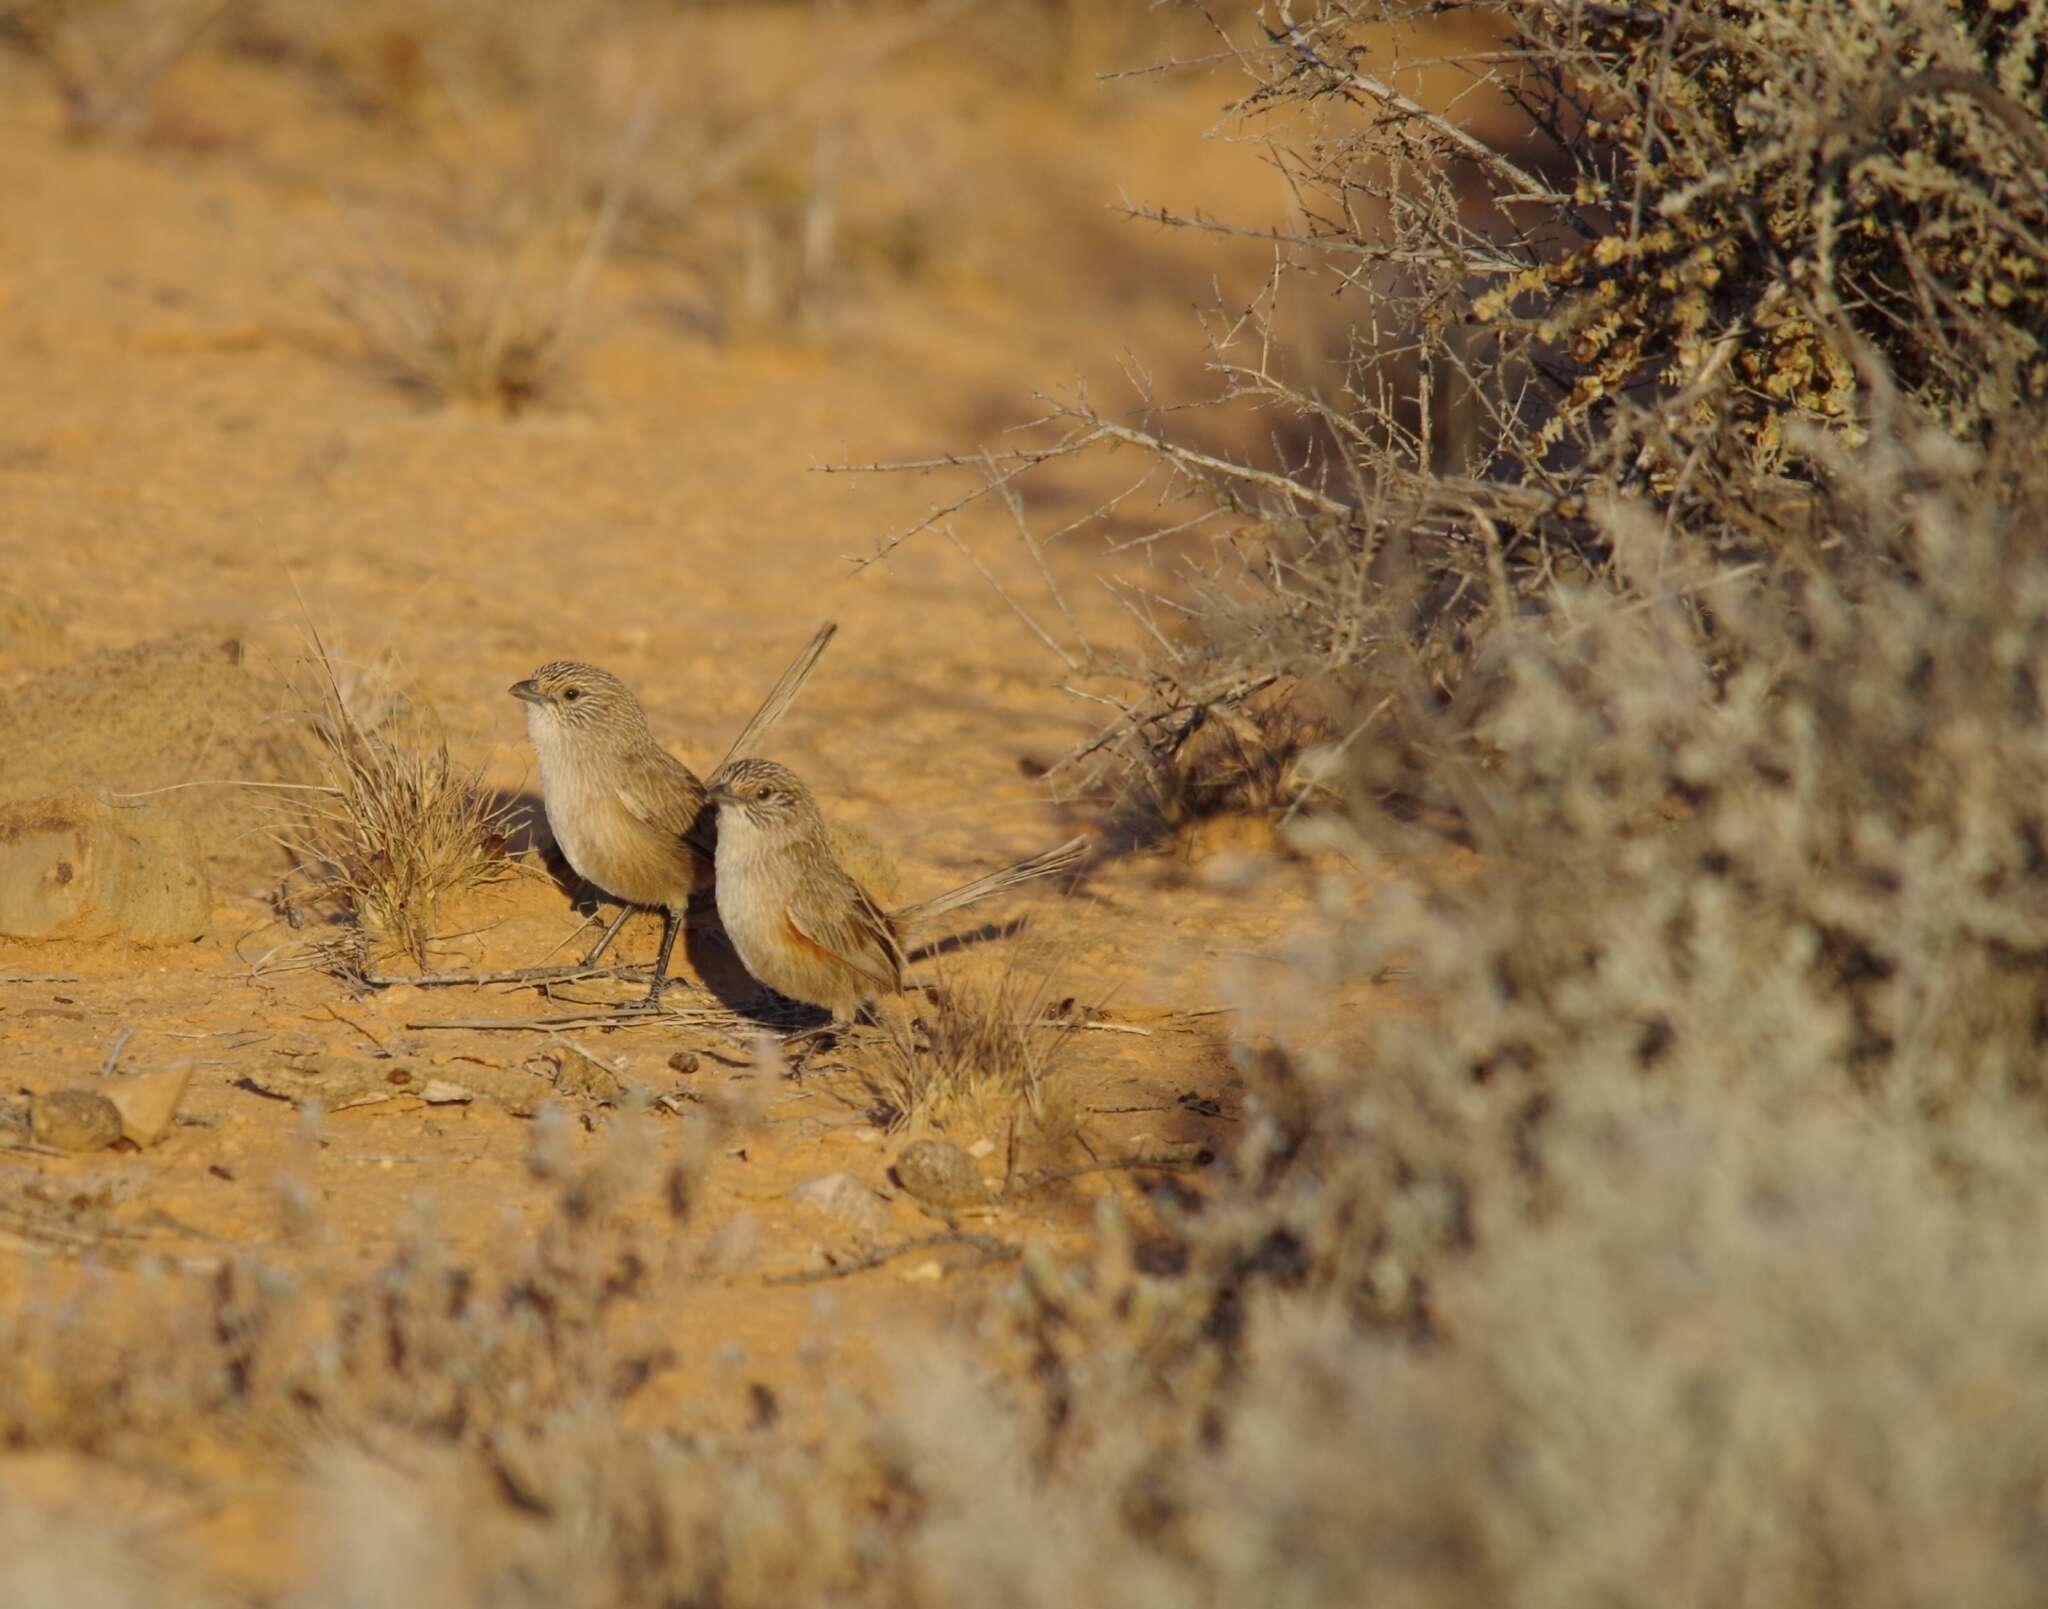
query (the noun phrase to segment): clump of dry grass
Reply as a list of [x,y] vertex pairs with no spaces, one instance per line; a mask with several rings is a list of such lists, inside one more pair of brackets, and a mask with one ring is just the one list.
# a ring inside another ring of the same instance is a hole
[[[549,1152],[562,1113],[536,1129],[534,1173],[553,1188],[551,1210],[534,1235],[506,1248],[490,1272],[455,1263],[424,1213],[373,1268],[323,1242],[315,1195],[297,1175],[281,1180],[295,1235],[315,1251],[307,1270],[291,1274],[252,1258],[161,1276],[162,1305],[134,1303],[132,1292],[92,1288],[69,1304],[29,1300],[0,1324],[0,1353],[8,1360],[0,1400],[0,1438],[16,1448],[131,1449],[156,1436],[195,1432],[286,1446],[315,1424],[356,1434],[477,1447],[536,1428],[558,1413],[623,1399],[663,1365],[663,1348],[651,1338],[615,1329],[610,1320],[643,1290],[652,1254],[621,1211],[659,1182],[637,1116],[584,1166],[571,1166]],[[664,1196],[677,1211],[691,1192],[668,1184]]]
[[948,976],[945,972],[920,996],[880,1013],[880,1053],[868,1075],[878,1114],[890,1128],[961,1121],[987,1128],[993,1120],[1021,1113],[1034,1123],[1044,1123],[1057,1105],[1056,1075],[1081,1020],[1074,1000],[1060,998],[1048,973],[1033,970],[1013,958],[993,975]]
[[629,176],[634,138],[630,133],[615,153],[611,188],[587,219],[546,184],[513,183],[494,195],[474,180],[439,215],[444,235],[402,258],[372,239],[367,262],[335,264],[324,276],[327,303],[353,329],[361,359],[386,381],[430,404],[467,403],[517,415],[560,393],[589,334],[585,315],[592,284],[611,246]]
[[231,8],[234,0],[13,0],[0,7],[0,48],[11,46],[36,63],[64,105],[66,132],[80,141],[130,131],[148,118],[160,82]]
[[517,416],[559,388],[574,350],[575,310],[563,289],[537,290],[514,268],[499,262],[453,280],[430,279],[388,262],[370,270],[336,275],[328,290],[330,304],[355,329],[366,362],[393,385],[428,402],[481,404]]
[[[931,190],[934,179],[913,144],[876,132],[850,111],[874,77],[972,11],[975,1],[940,0],[897,12],[879,7],[850,31],[820,29],[803,72],[767,90],[706,48],[698,19],[684,19],[658,40],[662,69],[646,83],[658,106],[634,189],[623,207],[620,250],[664,275],[663,305],[676,317],[717,340],[787,336],[815,328],[866,283],[917,278],[948,245]],[[584,85],[567,118],[587,122],[618,97],[617,87],[598,79]],[[600,189],[600,176],[585,177],[586,194]]]
[[646,9],[626,0],[596,0],[572,8],[534,0],[358,0],[341,7],[319,0],[237,0],[224,21],[224,43],[244,56],[307,73],[320,88],[362,115],[395,120],[417,131],[445,120],[483,119],[498,110],[550,95],[603,35]]
[[458,767],[434,723],[382,682],[337,664],[316,632],[311,634],[309,721],[317,744],[318,793],[314,801],[294,803],[275,832],[300,878],[294,902],[335,902],[353,926],[344,948],[360,971],[373,944],[390,944],[424,967],[445,900],[512,875],[506,849],[511,807],[484,787],[479,769]]

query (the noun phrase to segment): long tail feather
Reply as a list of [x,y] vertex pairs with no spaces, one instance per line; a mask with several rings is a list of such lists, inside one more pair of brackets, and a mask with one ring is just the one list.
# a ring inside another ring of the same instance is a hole
[[785,714],[798,696],[837,629],[836,623],[828,621],[817,630],[785,671],[735,739],[721,763],[721,767],[747,754]]
[[1078,836],[1061,845],[894,912],[891,920],[901,934],[910,935],[947,913],[978,902],[1023,883],[1069,870],[1086,858],[1090,840]]

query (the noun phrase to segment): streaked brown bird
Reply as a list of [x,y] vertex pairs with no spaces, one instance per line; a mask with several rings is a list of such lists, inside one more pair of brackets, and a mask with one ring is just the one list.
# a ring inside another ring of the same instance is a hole
[[[575,873],[622,908],[582,963],[594,966],[635,909],[660,909],[664,927],[646,1006],[659,1006],[675,940],[693,898],[712,886],[715,860],[715,812],[707,808],[707,786],[657,743],[640,703],[616,676],[585,663],[558,661],[544,665],[508,690],[527,704],[528,733],[538,760],[545,815],[556,843]],[[781,719],[806,682],[837,627],[828,622],[814,634],[734,741],[727,759],[742,755]]]
[[908,946],[937,918],[1028,881],[1066,871],[1084,858],[1088,840],[1079,838],[931,898],[887,913],[834,858],[826,826],[812,793],[787,767],[757,757],[728,763],[713,779],[711,799],[718,816],[715,895],[720,921],[744,965],[757,980],[785,996],[849,1019],[878,998],[900,992]]

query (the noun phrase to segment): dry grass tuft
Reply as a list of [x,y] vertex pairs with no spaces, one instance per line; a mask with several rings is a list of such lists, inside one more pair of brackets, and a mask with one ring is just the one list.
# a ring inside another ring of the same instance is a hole
[[594,277],[608,254],[627,183],[631,145],[622,145],[612,171],[612,186],[590,217],[582,217],[560,196],[514,183],[494,199],[455,198],[440,216],[442,233],[402,260],[373,239],[367,263],[334,266],[324,277],[328,305],[352,328],[363,361],[388,382],[430,404],[463,403],[518,415],[560,393],[589,334],[585,313]]
[[892,1128],[959,1120],[984,1130],[1019,1111],[1041,1125],[1057,1105],[1056,1074],[1082,1019],[1072,998],[1060,998],[1048,975],[1032,972],[1013,958],[993,977],[954,978],[941,969],[939,979],[914,1007],[881,1011],[880,1054],[868,1074],[879,1118]]
[[318,745],[321,802],[294,804],[276,834],[301,879],[296,902],[337,902],[354,927],[344,946],[355,970],[362,971],[373,943],[389,943],[424,967],[445,899],[512,875],[506,850],[510,808],[482,785],[480,770],[457,767],[432,720],[393,691],[387,681],[338,665],[316,632],[311,632],[309,720]]
[[12,0],[0,5],[0,48],[12,47],[37,64],[64,106],[66,131],[72,139],[85,140],[131,132],[149,120],[160,82],[232,8],[235,0]]
[[372,270],[337,275],[328,288],[329,303],[353,327],[369,366],[394,386],[431,403],[477,403],[516,416],[559,388],[572,353],[573,313],[559,292],[537,291],[514,270],[497,263],[454,281],[428,279],[388,262]]

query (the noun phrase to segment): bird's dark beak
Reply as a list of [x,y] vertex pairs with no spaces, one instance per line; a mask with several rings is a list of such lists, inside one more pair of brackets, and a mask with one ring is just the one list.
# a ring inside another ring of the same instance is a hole
[[530,678],[513,683],[508,690],[511,696],[535,705],[545,702],[545,697],[536,683]]
[[707,805],[714,811],[725,805],[737,803],[736,796],[721,787],[712,787],[707,794]]

